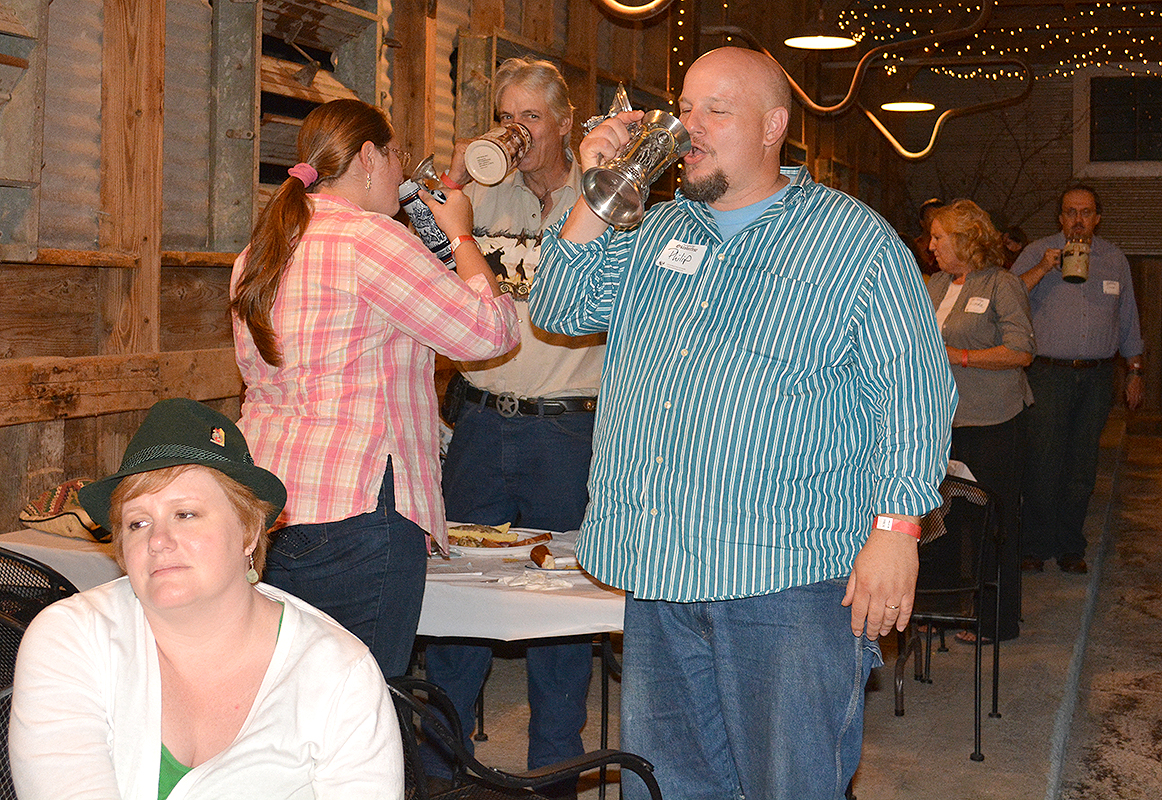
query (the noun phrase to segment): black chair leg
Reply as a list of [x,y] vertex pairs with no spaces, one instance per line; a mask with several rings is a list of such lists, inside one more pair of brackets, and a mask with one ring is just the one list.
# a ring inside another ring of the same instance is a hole
[[477,698],[475,706],[477,722],[476,728],[476,732],[473,736],[473,740],[479,742],[488,741],[489,738],[484,729],[485,718],[484,705],[484,689],[483,685]]
[[974,752],[970,755],[970,759],[978,762],[984,760],[984,756],[981,750],[981,722],[982,700],[982,632],[978,618],[975,629],[974,656]]

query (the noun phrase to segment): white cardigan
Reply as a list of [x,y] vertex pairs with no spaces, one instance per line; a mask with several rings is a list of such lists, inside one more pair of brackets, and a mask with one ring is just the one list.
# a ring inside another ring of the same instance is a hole
[[[155,639],[126,577],[52,604],[35,618],[22,642],[17,661],[10,732],[10,754],[16,790],[21,800],[157,800],[160,762],[160,676]],[[403,798],[402,748],[393,704],[377,664],[359,640],[317,609],[271,586],[259,584],[261,592],[286,605],[276,647],[250,713],[231,746],[186,774],[170,795],[171,800],[335,799]]]

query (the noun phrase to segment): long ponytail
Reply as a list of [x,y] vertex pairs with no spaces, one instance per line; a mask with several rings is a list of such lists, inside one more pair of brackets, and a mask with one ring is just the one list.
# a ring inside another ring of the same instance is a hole
[[254,227],[245,263],[234,289],[230,304],[230,312],[246,325],[263,360],[275,367],[283,366],[282,353],[270,315],[283,277],[298,244],[312,217],[313,208],[307,193],[312,186],[321,187],[344,175],[363,144],[368,141],[382,149],[392,140],[393,132],[382,110],[358,100],[344,99],[329,102],[314,109],[305,119],[297,139],[297,154],[300,162],[309,165],[318,175],[309,186],[301,177],[287,177],[261,212]]

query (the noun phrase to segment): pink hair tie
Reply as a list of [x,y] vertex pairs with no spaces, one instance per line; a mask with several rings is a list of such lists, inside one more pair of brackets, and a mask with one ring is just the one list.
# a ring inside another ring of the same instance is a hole
[[318,173],[316,169],[306,162],[301,162],[288,169],[288,174],[293,177],[298,178],[307,188],[317,181]]

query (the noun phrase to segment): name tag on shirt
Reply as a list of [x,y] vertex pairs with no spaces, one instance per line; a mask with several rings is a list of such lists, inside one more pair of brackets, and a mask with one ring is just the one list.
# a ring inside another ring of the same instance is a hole
[[662,251],[655,263],[656,266],[668,269],[683,274],[690,275],[695,274],[705,255],[707,245],[688,244],[672,238]]
[[1109,295],[1120,295],[1120,281],[1105,280],[1103,283],[1103,293]]
[[967,300],[965,308],[966,313],[981,314],[987,310],[989,303],[989,298],[983,297],[972,297]]

